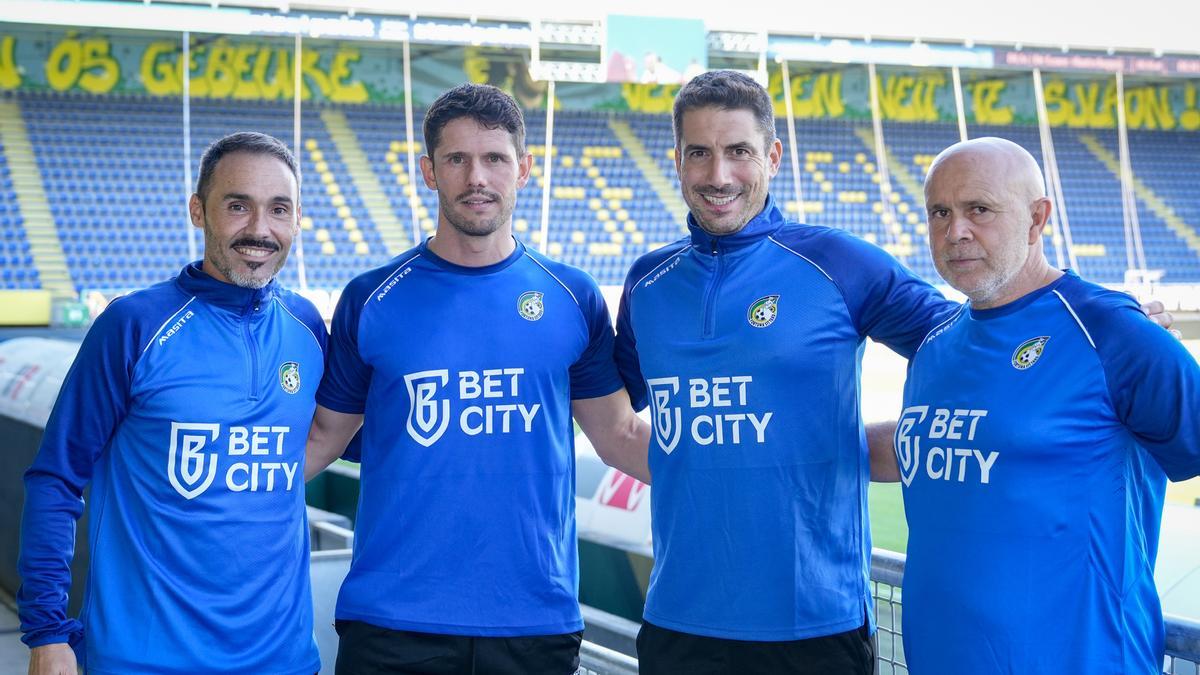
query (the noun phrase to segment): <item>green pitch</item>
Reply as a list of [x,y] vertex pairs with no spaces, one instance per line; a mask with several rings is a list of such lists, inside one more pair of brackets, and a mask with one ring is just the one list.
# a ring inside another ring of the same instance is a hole
[[900,483],[874,484],[870,486],[869,497],[870,517],[873,546],[902,553],[906,551],[907,536],[908,532],[904,514]]

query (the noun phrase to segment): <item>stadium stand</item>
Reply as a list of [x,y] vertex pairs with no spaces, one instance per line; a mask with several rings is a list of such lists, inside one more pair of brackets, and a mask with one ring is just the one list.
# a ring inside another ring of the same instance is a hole
[[[19,106],[33,157],[13,157],[11,149],[0,147],[0,283],[9,290],[42,287],[11,166],[36,167],[75,292],[126,290],[169,278],[187,258],[187,222],[183,202],[182,117],[178,103],[143,97],[24,93],[4,97]],[[647,251],[683,236],[686,206],[679,196],[670,115],[589,111],[557,111],[552,156],[548,254],[588,270],[603,285],[620,284],[632,260]],[[306,106],[302,115],[302,240],[308,285],[324,289],[341,288],[356,272],[381,263],[434,231],[437,194],[409,176],[403,108],[389,105]],[[796,123],[802,200],[795,193],[791,161],[786,156],[771,192],[794,218],[803,210],[807,222],[847,229],[887,249],[923,277],[938,279],[926,249],[921,182],[935,153],[958,139],[956,126],[946,123],[884,123],[883,130],[892,193],[881,192],[873,132],[866,120],[810,120]],[[1200,172],[1200,136],[1173,131],[1136,131],[1130,134],[1137,203],[1148,267],[1166,271],[1166,282],[1200,282],[1200,207],[1189,190]],[[1053,133],[1081,273],[1103,282],[1121,282],[1127,265],[1114,131],[1058,128]],[[191,108],[192,171],[209,141],[234,130],[257,129],[289,141],[293,134],[291,105],[247,101],[235,106],[197,98]],[[545,117],[539,112],[527,116],[527,143],[536,160],[531,181],[520,194],[514,217],[517,236],[540,246],[545,153]],[[1039,135],[1034,127],[972,127],[972,135],[998,135],[1014,140],[1041,158]],[[298,256],[293,255],[281,279],[296,286]],[[781,120],[777,131],[787,146],[787,126]],[[1052,239],[1045,237],[1046,253],[1054,260]]]

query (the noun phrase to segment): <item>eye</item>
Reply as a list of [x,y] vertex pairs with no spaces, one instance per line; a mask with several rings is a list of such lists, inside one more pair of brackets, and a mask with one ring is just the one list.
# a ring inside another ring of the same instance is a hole
[[505,161],[505,157],[498,153],[492,153],[487,156],[487,160],[492,163],[500,163]]
[[232,211],[237,211],[239,212],[247,210],[245,205],[239,202],[233,202],[229,204],[228,209]]
[[929,212],[929,217],[938,219],[945,218],[949,216],[949,211],[946,209],[934,209]]
[[751,154],[747,148],[736,148],[733,155],[741,157],[747,156]]
[[286,215],[290,212],[288,207],[280,205],[281,206],[275,206],[272,210],[273,214],[278,215]]
[[976,215],[984,215],[990,213],[991,211],[988,207],[980,205],[972,207],[971,212]]
[[687,156],[691,158],[700,158],[706,156],[707,152],[701,149],[694,149],[688,151]]

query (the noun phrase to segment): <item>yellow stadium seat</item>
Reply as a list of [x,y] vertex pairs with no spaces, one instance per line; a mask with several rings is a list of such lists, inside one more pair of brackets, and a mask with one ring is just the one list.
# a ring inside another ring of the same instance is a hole
[[868,174],[873,174],[877,170],[875,166],[871,161],[863,164],[863,171]]
[[838,172],[844,174],[849,173],[850,169],[850,163],[842,161],[838,165]]
[[907,222],[914,225],[918,224],[920,220],[918,214],[915,212],[909,211],[905,217]]
[[315,234],[318,242],[326,242],[330,240],[330,235],[327,229],[321,228],[317,229]]
[[607,209],[614,211],[618,210],[622,208],[622,202],[618,199],[609,199],[607,203]]
[[341,194],[341,190],[339,185],[335,182],[330,183],[326,183],[325,187],[327,194],[331,196]]
[[355,253],[359,255],[368,255],[370,252],[369,246],[365,241],[360,241],[355,244]]
[[363,236],[361,230],[353,229],[349,234],[349,241],[356,243],[363,242]]
[[332,241],[324,241],[321,246],[321,250],[322,254],[327,255],[334,255],[336,252],[336,247]]
[[356,219],[352,217],[347,217],[343,219],[343,227],[348,230],[352,230],[354,234],[355,233],[359,232],[358,228],[358,224]]
[[593,211],[597,211],[602,208],[602,201],[597,198],[592,198],[588,200],[588,208]]
[[860,152],[855,155],[855,162],[859,164],[863,164],[866,160],[866,155]]
[[586,175],[590,178],[597,178],[600,174],[599,167],[592,166],[587,168]]
[[820,184],[820,192],[827,193],[832,192],[833,187],[831,182],[825,181]]
[[615,216],[617,220],[623,222],[628,220],[629,216],[628,212],[624,209],[617,209]]
[[416,212],[419,219],[429,218],[430,214],[428,208],[423,205],[417,206]]
[[337,195],[331,198],[331,204],[335,207],[344,207],[346,204],[345,197],[342,195]]
[[815,182],[820,183],[825,181],[825,175],[823,171],[816,171],[812,173],[812,180]]
[[521,218],[519,218],[514,221],[514,229],[519,232],[524,232],[528,231],[529,225],[528,220]]
[[621,229],[626,232],[629,233],[635,232],[637,230],[636,223],[628,218],[623,220]]
[[630,238],[632,243],[638,245],[644,244],[645,237],[643,232],[638,231],[632,233]]
[[586,168],[593,168],[593,161],[591,157],[586,154],[580,159],[579,166]]
[[324,161],[323,152],[319,150],[315,149],[310,152],[310,157],[314,163],[320,162]]
[[618,227],[617,222],[609,220],[603,223],[603,227],[604,231],[611,233],[617,231]]
[[300,223],[303,230],[312,230],[314,226],[312,218],[304,215],[301,219]]
[[872,204],[872,209],[875,214],[882,214],[884,209],[883,202],[877,201]]
[[398,157],[397,153],[393,152],[389,152],[385,154],[385,162],[390,163],[388,164],[393,164],[398,162]]
[[907,214],[910,212],[910,208],[907,202],[901,202],[897,204],[897,211],[902,214]]
[[403,189],[403,194],[407,197],[412,198],[416,193],[416,189],[414,185],[410,184],[406,184]]
[[575,160],[573,156],[568,155],[561,158],[561,165],[565,168],[571,168],[575,166]]
[[617,231],[610,234],[611,241],[616,244],[623,244],[625,240],[625,233]]
[[915,231],[916,231],[918,235],[924,236],[928,234],[928,230],[926,225],[922,223],[918,223],[915,227]]
[[804,169],[807,173],[812,173],[816,171],[816,163],[810,161],[805,164]]
[[581,244],[585,243],[586,239],[586,234],[582,231],[577,230],[572,232],[570,238],[572,243],[577,244]]
[[607,181],[605,177],[601,176],[594,179],[594,186],[599,189],[604,189],[607,185]]
[[344,205],[337,208],[337,213],[338,217],[344,219],[350,217],[351,213],[350,208]]
[[402,148],[401,142],[397,141],[392,141],[389,146],[389,150],[392,152],[400,152]]
[[318,146],[317,141],[314,139],[310,138],[305,140],[305,148],[310,151],[317,150]]
[[888,199],[893,204],[898,204],[900,201],[900,197],[899,193],[895,192],[889,192]]
[[332,173],[328,172],[322,172],[320,175],[321,182],[327,185],[335,183],[335,179]]
[[596,217],[599,221],[603,222],[611,219],[611,215],[609,211],[605,209],[601,209],[596,212]]
[[554,257],[558,257],[562,256],[564,248],[562,242],[551,242],[549,245],[549,254]]

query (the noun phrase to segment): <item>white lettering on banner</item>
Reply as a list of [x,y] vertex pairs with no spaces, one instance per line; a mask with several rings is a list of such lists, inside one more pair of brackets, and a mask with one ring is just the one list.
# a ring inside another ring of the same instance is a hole
[[[969,483],[989,484],[993,467],[1000,453],[996,451],[986,451],[976,448],[931,446],[925,453],[924,462],[920,459],[922,435],[914,432],[927,418],[930,406],[911,406],[904,410],[897,425],[894,445],[902,480],[906,486],[910,486],[919,468],[923,468],[926,476],[933,480]],[[960,408],[934,408],[925,438],[937,440],[964,441],[971,442],[975,440],[980,420],[987,417],[988,410]]]
[[[221,425],[213,423],[188,423],[172,422],[170,448],[168,454],[168,479],[177,492],[188,500],[195,499],[210,488],[217,473],[221,458],[216,442],[221,433]],[[229,465],[224,472],[226,487],[232,492],[268,492],[280,489],[291,491],[295,486],[299,462],[269,461],[239,461]],[[253,425],[228,427],[225,457],[230,457],[283,455],[285,438],[291,427],[270,425]]]
[[[443,436],[453,418],[457,419],[459,429],[467,436],[519,433],[532,433],[535,421],[542,408],[542,403],[529,404],[514,400],[522,394],[521,379],[525,374],[525,368],[496,368],[477,371],[469,370],[456,372],[457,388],[448,387],[452,373],[445,369],[419,371],[404,376],[410,404],[407,427],[410,436],[424,447],[431,447]],[[455,413],[461,402],[482,400],[489,401],[510,399],[506,402],[468,405]],[[458,395],[456,400],[451,398],[455,389]]]

